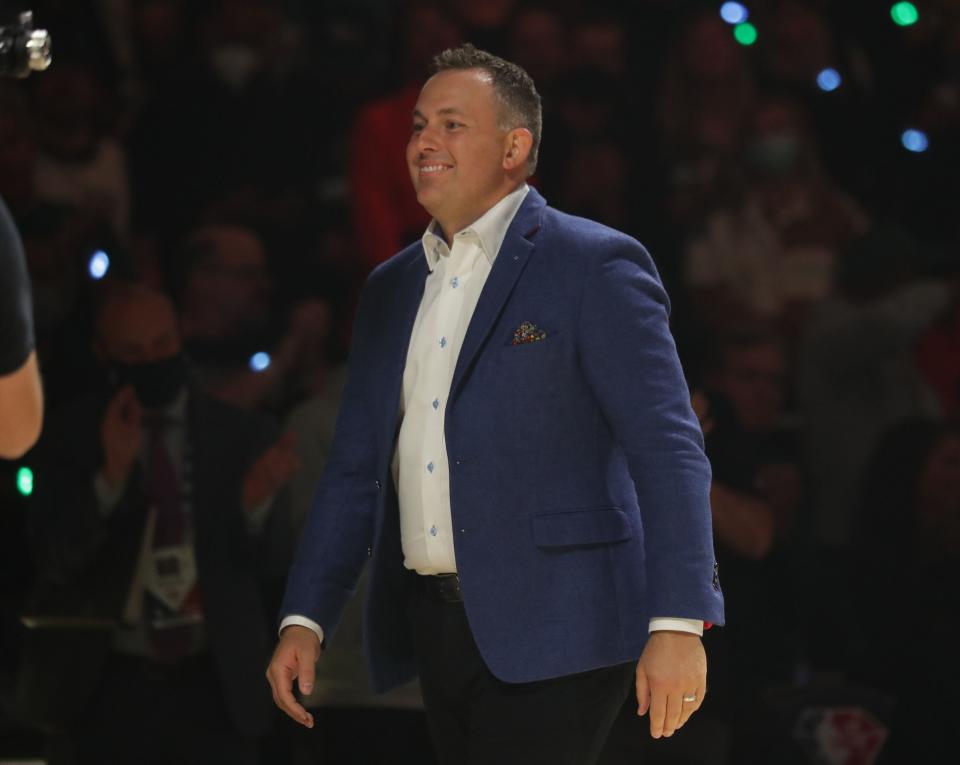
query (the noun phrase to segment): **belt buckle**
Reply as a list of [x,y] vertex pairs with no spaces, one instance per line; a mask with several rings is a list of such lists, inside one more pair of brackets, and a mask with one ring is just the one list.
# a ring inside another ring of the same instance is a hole
[[458,574],[454,573],[447,575],[438,575],[435,580],[437,584],[437,590],[442,600],[448,603],[455,603],[463,601]]

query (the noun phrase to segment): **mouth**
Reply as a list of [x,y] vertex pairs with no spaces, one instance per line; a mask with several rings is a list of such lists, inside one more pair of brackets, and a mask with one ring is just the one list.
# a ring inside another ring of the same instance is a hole
[[436,177],[452,169],[452,166],[434,163],[435,164],[428,164],[420,165],[419,170],[419,175],[421,178],[430,177]]

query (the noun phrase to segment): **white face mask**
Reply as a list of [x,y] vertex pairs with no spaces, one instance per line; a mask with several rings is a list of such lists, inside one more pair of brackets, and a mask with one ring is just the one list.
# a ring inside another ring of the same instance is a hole
[[259,52],[250,46],[239,43],[225,43],[216,47],[210,54],[210,65],[221,81],[233,90],[238,91],[242,90],[248,82],[262,67],[262,58]]

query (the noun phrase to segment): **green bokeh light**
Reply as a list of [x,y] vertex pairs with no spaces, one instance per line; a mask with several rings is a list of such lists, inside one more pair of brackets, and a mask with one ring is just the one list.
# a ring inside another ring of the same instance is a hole
[[898,26],[910,26],[916,23],[919,18],[918,10],[914,4],[910,2],[898,2],[893,5],[890,12],[893,20]]
[[28,467],[24,466],[17,471],[16,478],[16,482],[17,488],[20,494],[25,497],[29,496],[33,493],[34,483],[34,475],[32,470]]
[[734,35],[736,39],[741,45],[748,46],[752,45],[756,42],[758,35],[756,27],[752,24],[747,22],[736,25],[734,29]]

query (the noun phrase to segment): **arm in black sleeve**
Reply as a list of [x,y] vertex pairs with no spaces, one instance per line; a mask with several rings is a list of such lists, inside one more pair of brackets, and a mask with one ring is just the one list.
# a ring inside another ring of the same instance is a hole
[[9,212],[4,203],[0,199],[0,376],[12,373],[23,366],[34,347],[34,339],[30,287],[22,244]]
[[8,210],[0,199],[0,458],[17,459],[36,442],[42,426],[43,414],[43,395],[34,343],[30,287],[23,248]]

